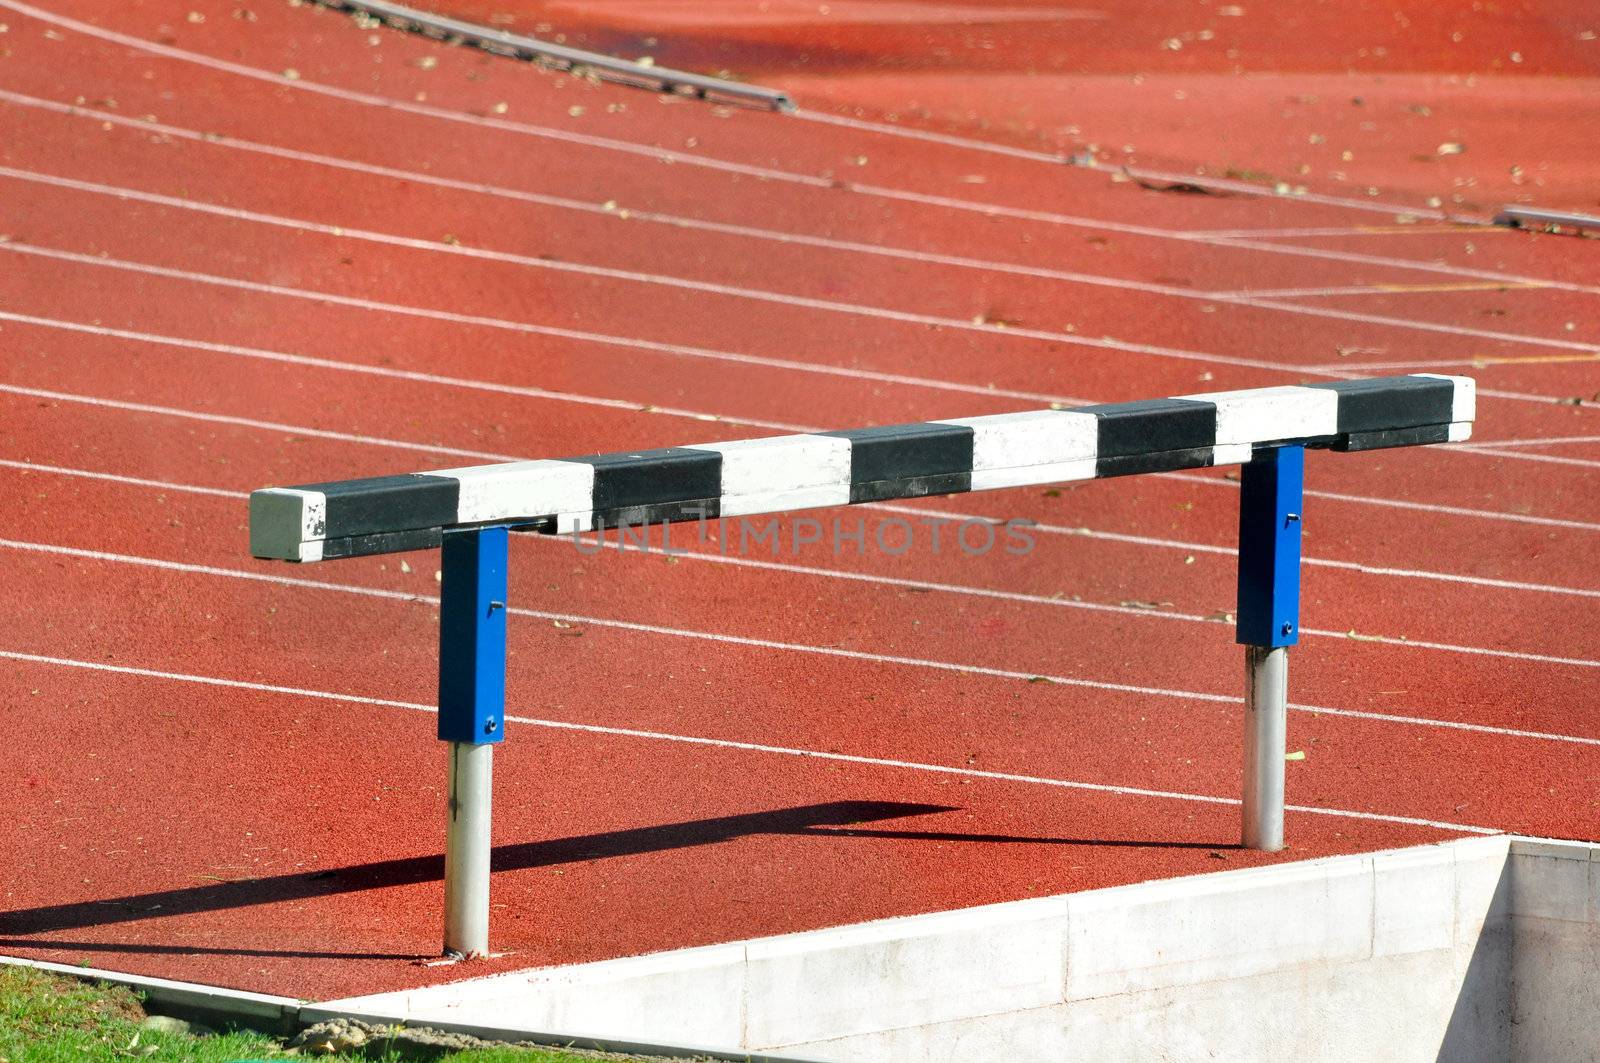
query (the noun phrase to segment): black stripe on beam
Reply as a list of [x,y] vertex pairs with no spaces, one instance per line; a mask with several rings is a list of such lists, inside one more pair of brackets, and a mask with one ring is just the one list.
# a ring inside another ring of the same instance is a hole
[[1425,444],[1445,443],[1449,441],[1450,424],[1429,424],[1416,427],[1351,433],[1338,437],[1330,449],[1343,452],[1358,452]]
[[1158,462],[1167,455],[1204,449],[1208,451],[1204,464],[1210,464],[1210,449],[1215,446],[1217,412],[1214,403],[1192,400],[1160,399],[1155,400],[1077,407],[1072,412],[1093,414],[1097,419],[1096,476],[1100,477],[1196,466],[1184,458],[1184,464],[1172,466],[1158,464],[1145,469],[1137,459]]
[[459,481],[453,478],[414,474],[407,474],[314,484],[297,485],[296,489],[322,492],[326,499],[326,539],[429,528],[435,529],[455,523],[458,515]]
[[1316,383],[1304,386],[1338,392],[1337,431],[1341,434],[1392,430],[1427,425],[1449,424],[1452,420],[1455,385],[1452,380],[1413,376]]
[[858,503],[930,496],[940,494],[964,493],[971,489],[971,472],[914,477],[894,480],[875,481],[851,485],[850,503]]
[[657,449],[560,459],[594,466],[592,506],[595,513],[624,512],[639,508],[720,498],[722,455],[717,451],[683,448]]
[[431,549],[437,549],[441,546],[442,532],[440,526],[420,529],[344,537],[325,540],[323,544],[322,559],[329,560],[361,556]]
[[720,517],[721,497],[696,498],[670,502],[624,507],[595,511],[593,515],[594,524],[598,528],[638,527],[649,524],[689,521],[714,520]]
[[1211,446],[1141,454],[1124,455],[1098,459],[1096,463],[1096,477],[1098,478],[1209,467],[1213,464],[1215,449]]
[[850,503],[970,491],[973,454],[973,430],[967,426],[923,423],[826,432],[821,434],[851,440],[851,478]]

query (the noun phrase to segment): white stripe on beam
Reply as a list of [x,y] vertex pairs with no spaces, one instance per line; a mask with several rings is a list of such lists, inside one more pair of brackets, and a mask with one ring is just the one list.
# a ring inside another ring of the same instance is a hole
[[1213,449],[1213,467],[1231,465],[1241,465],[1251,462],[1253,455],[1253,446],[1249,443],[1217,444]]
[[851,442],[847,438],[814,434],[794,435],[688,445],[685,449],[715,452],[721,456],[721,515],[735,516],[776,511],[784,507],[803,508],[848,504],[851,480]]
[[1096,459],[1092,457],[1060,462],[975,471],[971,475],[971,490],[975,491],[1093,479],[1096,477]]
[[973,432],[973,455],[970,489],[974,491],[1091,479],[1095,478],[1099,420],[1094,415],[1060,410],[1041,410],[1005,414],[936,420],[932,423],[971,428]]
[[842,485],[831,484],[721,497],[719,505],[719,517],[734,517],[785,512],[797,510],[849,505],[849,483]]
[[460,485],[456,522],[465,524],[567,513],[580,511],[586,514],[592,510],[594,467],[585,463],[554,460],[532,460],[526,461],[428,472],[424,475],[456,479]]
[[994,415],[936,420],[930,423],[970,428],[973,432],[973,472],[1013,470],[1018,467],[1072,462],[1096,457],[1099,420],[1092,414],[1053,410],[1039,410]]
[[[1231,444],[1263,443],[1278,440],[1331,436],[1337,433],[1338,393],[1327,389],[1282,386],[1236,391],[1178,396],[1186,400],[1209,402],[1216,406],[1216,442],[1219,448]],[[1222,460],[1219,455],[1217,464],[1231,464]]]

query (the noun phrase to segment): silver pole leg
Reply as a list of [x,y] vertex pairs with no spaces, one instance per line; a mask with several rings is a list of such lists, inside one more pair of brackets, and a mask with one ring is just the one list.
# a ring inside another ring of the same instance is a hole
[[462,958],[487,956],[488,952],[489,894],[493,744],[449,742],[449,793],[445,867],[445,954]]
[[1288,652],[1286,647],[1271,648],[1246,645],[1246,696],[1244,774],[1242,817],[1242,843],[1247,848],[1275,852],[1284,848],[1285,763],[1287,719]]

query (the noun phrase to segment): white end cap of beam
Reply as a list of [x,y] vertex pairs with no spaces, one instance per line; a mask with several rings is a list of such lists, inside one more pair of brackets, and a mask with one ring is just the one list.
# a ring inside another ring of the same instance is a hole
[[[1096,458],[1098,419],[1093,415],[1069,411],[1043,410],[975,417],[938,420],[931,423],[968,427],[974,432],[973,468],[975,489],[979,489],[976,473],[1030,466],[1061,464]],[[1049,482],[1045,480],[1026,479],[1015,483]],[[1075,479],[1080,477],[1057,477],[1061,479]]]
[[323,492],[284,488],[269,488],[252,492],[249,502],[250,550],[253,557],[311,562],[322,559],[322,543],[326,530],[326,498]]
[[459,481],[457,523],[476,523],[519,518],[546,516],[580,511],[586,513],[592,509],[594,467],[585,463],[554,460],[534,460],[430,472],[425,475],[454,478]]
[[1216,441],[1217,445],[1260,443],[1278,440],[1334,435],[1337,431],[1338,393],[1327,389],[1281,386],[1268,388],[1179,396],[1183,399],[1213,403],[1217,409]]

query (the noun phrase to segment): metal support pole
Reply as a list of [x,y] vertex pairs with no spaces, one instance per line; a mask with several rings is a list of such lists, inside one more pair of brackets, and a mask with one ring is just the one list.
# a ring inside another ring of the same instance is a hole
[[1285,761],[1286,748],[1288,652],[1286,648],[1246,646],[1246,689],[1242,823],[1242,843],[1249,848],[1267,851],[1279,851],[1284,847]]
[[503,739],[508,538],[505,527],[444,532],[442,548],[438,735],[449,744],[448,813],[445,862],[445,955],[463,958],[487,955],[491,840],[492,746]]
[[450,742],[449,746],[448,819],[445,865],[445,954],[462,958],[488,955],[489,883],[491,846],[492,744]]
[[1241,487],[1237,641],[1246,646],[1246,690],[1241,838],[1245,847],[1276,852],[1284,847],[1285,766],[1287,719],[1288,648],[1298,642],[1304,448],[1291,446],[1258,450],[1242,468]]

